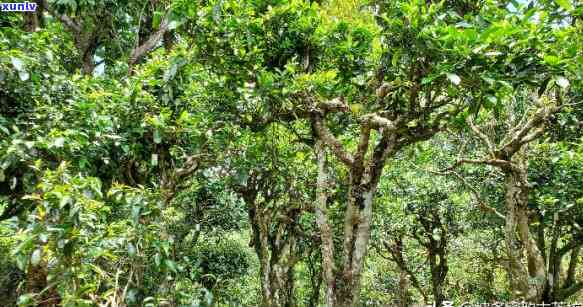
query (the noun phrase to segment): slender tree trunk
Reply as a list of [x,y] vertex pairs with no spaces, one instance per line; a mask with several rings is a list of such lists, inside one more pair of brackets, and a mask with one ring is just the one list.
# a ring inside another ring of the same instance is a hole
[[[560,235],[560,231],[555,228],[549,259],[549,265],[547,281],[542,301],[548,303],[564,301],[577,292],[583,289],[583,282],[577,283],[575,275],[576,275],[579,253],[581,249],[581,244],[573,244],[574,241],[568,243],[561,248],[558,248],[558,239]],[[561,281],[561,274],[563,259],[570,251],[570,259],[567,268],[566,275],[563,281]],[[555,221],[558,221],[558,214],[555,214]]]
[[[447,257],[447,253],[448,237],[447,230],[443,225],[439,214],[435,208],[431,208],[428,213],[432,216],[419,216],[419,219],[424,229],[425,235],[426,243],[418,239],[419,243],[427,249],[430,266],[433,300],[435,306],[441,306],[445,298],[443,292],[443,288],[447,275],[448,270]],[[435,238],[434,234],[437,229],[440,233],[440,238]]]
[[407,272],[403,270],[400,270],[399,278],[398,299],[398,307],[408,307],[410,302],[409,291],[409,281]]
[[568,270],[567,271],[567,276],[565,281],[565,285],[570,285],[575,284],[576,280],[575,276],[576,274],[576,270],[579,258],[579,256],[581,249],[581,245],[576,247],[571,251],[571,252]]
[[320,304],[320,292],[323,281],[322,271],[320,265],[320,259],[308,259],[308,268],[310,272],[311,282],[311,294],[309,295],[308,306],[311,307],[318,307]]
[[576,270],[578,263],[579,258],[579,254],[582,248],[581,244],[574,247],[571,251],[569,263],[567,271],[567,275],[564,284],[553,295],[556,301],[564,301],[570,297],[583,289],[583,280],[576,281]]
[[[407,287],[412,286],[417,290],[422,297],[425,304],[429,304],[426,292],[415,275],[415,272],[411,270],[405,260],[404,251],[403,236],[399,236],[394,238],[394,242],[392,245],[388,242],[384,242],[384,246],[389,252],[392,256],[390,259],[395,262],[399,269],[400,274],[405,273],[407,277]],[[407,302],[410,302],[410,298],[409,296]],[[403,277],[401,275],[400,279],[401,281]],[[407,293],[408,296],[408,290]]]
[[255,231],[259,230],[259,232],[254,234],[255,237],[259,238],[259,242],[255,242],[256,246],[256,250],[259,250],[258,255],[260,263],[260,276],[262,295],[262,306],[267,307],[272,307],[287,306],[291,307],[296,305],[294,295],[293,265],[290,265],[289,259],[291,250],[296,242],[288,242],[282,251],[275,250],[270,244],[268,228],[263,222],[259,227],[254,227]]
[[561,268],[562,257],[557,254],[558,243],[560,235],[560,227],[558,224],[558,213],[555,213],[553,217],[553,222],[552,237],[549,249],[548,263],[547,266],[548,268],[547,277],[544,290],[543,289],[542,301],[549,302],[555,301],[555,297],[559,289],[560,274]]
[[95,68],[94,60],[93,55],[94,50],[92,49],[88,49],[86,50],[85,50],[83,55],[82,58],[82,73],[85,75],[91,75],[93,72]]
[[316,221],[320,230],[321,239],[322,267],[322,273],[325,284],[324,295],[326,306],[334,306],[335,273],[334,252],[334,248],[332,235],[332,231],[327,219],[327,198],[328,178],[326,170],[326,156],[324,146],[319,139],[316,143],[316,153],[318,166],[317,187],[317,202],[315,210],[316,217]]
[[443,291],[443,286],[447,272],[447,265],[445,262],[445,256],[438,254],[433,253],[435,252],[430,251],[430,261],[432,281],[433,299],[436,306],[441,306],[445,298]]
[[95,68],[94,54],[98,47],[99,41],[99,33],[95,32],[96,33],[90,32],[92,33],[85,33],[75,34],[75,43],[78,51],[80,55],[81,67],[81,72],[85,75],[91,75]]

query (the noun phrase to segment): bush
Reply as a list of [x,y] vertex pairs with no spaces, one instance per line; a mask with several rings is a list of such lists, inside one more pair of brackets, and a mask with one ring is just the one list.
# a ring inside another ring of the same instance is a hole
[[194,255],[198,265],[198,271],[201,275],[201,281],[206,288],[211,289],[215,288],[219,284],[225,281],[242,277],[248,272],[251,262],[251,256],[245,246],[235,240],[229,239],[225,239],[215,242],[205,242],[196,247]]

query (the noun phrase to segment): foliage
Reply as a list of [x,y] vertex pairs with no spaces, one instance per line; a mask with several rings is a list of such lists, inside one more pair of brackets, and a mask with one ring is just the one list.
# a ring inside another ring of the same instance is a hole
[[583,209],[582,4],[572,0],[511,1],[333,0],[254,0],[164,1],[37,0],[38,12],[1,12],[0,24],[0,304],[8,306],[372,306],[428,304],[432,301],[479,302],[526,300],[534,303],[583,300]]

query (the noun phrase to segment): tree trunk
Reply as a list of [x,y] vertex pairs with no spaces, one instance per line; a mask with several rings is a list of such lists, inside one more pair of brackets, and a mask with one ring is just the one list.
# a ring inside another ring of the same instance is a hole
[[[326,306],[356,306],[359,298],[362,273],[371,232],[372,209],[375,193],[387,159],[395,154],[397,150],[404,146],[428,139],[441,129],[438,125],[431,125],[420,129],[408,127],[409,118],[399,116],[388,118],[373,113],[360,118],[360,134],[355,153],[351,154],[325,125],[325,115],[329,112],[346,112],[350,109],[343,99],[336,99],[326,102],[319,102],[309,115],[316,144],[315,148],[318,161],[318,185],[317,218],[322,236],[322,260],[326,283]],[[334,269],[335,260],[329,225],[325,212],[327,197],[325,190],[327,177],[324,172],[325,158],[324,144],[347,168],[350,176],[348,194],[344,216],[343,249],[338,268]],[[373,147],[372,152],[369,151],[372,130],[378,131],[379,140]],[[418,99],[417,90],[410,97],[412,101]],[[420,116],[414,106],[411,112],[416,116]]]
[[86,50],[85,50],[83,55],[82,58],[82,73],[85,75],[91,75],[93,72],[95,68],[94,60],[93,55],[94,50],[92,49],[88,49]]
[[40,294],[35,299],[38,307],[49,307],[58,306],[60,302],[60,298],[55,288],[45,289],[48,287],[47,276],[48,276],[47,263],[43,261],[37,265],[29,264],[28,268],[26,284],[26,289],[28,293]]
[[292,222],[274,220],[273,212],[264,208],[256,199],[256,193],[252,193],[243,197],[248,205],[248,211],[253,233],[253,238],[252,243],[260,263],[260,278],[263,307],[291,307],[296,306],[294,294],[294,267],[298,259],[296,252],[296,247],[297,235],[294,229],[295,224],[299,215],[299,211],[293,210],[289,211],[287,215]]
[[400,307],[408,307],[410,302],[409,291],[409,283],[408,274],[405,270],[400,270],[399,279],[398,298],[398,302],[397,306]]
[[316,153],[318,166],[317,187],[317,202],[315,210],[317,224],[320,230],[321,237],[322,269],[322,273],[325,284],[324,295],[326,306],[334,306],[335,273],[334,250],[332,231],[327,219],[327,198],[328,178],[326,170],[326,156],[323,142],[319,140],[316,143]]
[[28,12],[24,14],[24,30],[28,32],[35,32],[38,28],[42,28],[44,25],[43,13],[44,9],[44,3],[40,0],[33,1],[36,5],[36,11],[32,12]]
[[[322,265],[325,284],[325,306],[355,306],[360,289],[360,282],[361,272],[370,234],[370,222],[372,211],[372,190],[363,196],[359,189],[351,188],[351,196],[345,212],[343,270],[339,272],[335,267],[334,248],[331,229],[327,219],[327,199],[328,177],[326,172],[325,151],[322,143],[319,139],[316,144],[316,154],[318,162],[318,173],[317,186],[318,194],[316,210],[316,219],[321,233],[322,247]],[[362,207],[356,203],[362,199]]]
[[[419,219],[424,229],[426,242],[423,242],[419,237],[418,242],[427,249],[430,266],[432,290],[433,294],[433,301],[436,306],[441,306],[445,298],[443,291],[443,286],[448,273],[447,256],[448,235],[447,231],[442,222],[438,212],[434,206],[427,212],[420,216]],[[440,233],[439,239],[434,236],[437,229]],[[423,216],[428,213],[429,213],[431,217]]]
[[[572,244],[579,241],[572,241],[561,248],[558,248],[554,238],[556,237],[558,242],[559,231],[555,230],[556,235],[553,239],[553,243],[551,247],[551,253],[549,259],[550,260],[549,264],[548,277],[543,298],[543,302],[548,303],[565,301],[571,296],[583,289],[583,282],[577,283],[575,275],[576,275],[579,253],[581,249],[581,243],[577,244]],[[561,283],[561,278],[562,260],[570,251],[570,257],[566,272],[566,276]],[[574,238],[573,240],[578,240]]]
[[441,306],[445,298],[443,291],[443,284],[444,284],[448,269],[446,261],[446,256],[440,253],[436,253],[430,250],[429,253],[429,257],[431,272],[431,276],[433,295],[433,299],[436,306]]
[[75,42],[77,49],[80,54],[81,68],[81,72],[85,75],[91,75],[95,69],[94,54],[98,47],[99,43],[99,33],[88,33],[74,34]]
[[[370,225],[372,217],[372,210],[373,198],[376,187],[376,183],[373,189],[361,192],[360,187],[351,189],[356,191],[347,206],[345,220],[343,270],[341,274],[337,275],[337,285],[335,292],[336,306],[353,306],[357,305],[360,291],[362,272],[364,262],[368,249],[368,242],[370,238]],[[362,204],[358,203],[362,200]]]
[[293,268],[294,260],[290,259],[292,250],[295,246],[295,241],[292,237],[279,252],[276,247],[270,244],[269,232],[269,225],[261,221],[256,217],[254,222],[255,226],[253,226],[254,237],[259,240],[254,242],[257,255],[260,262],[260,277],[262,297],[262,306],[266,307],[287,306],[291,307],[296,305],[293,293],[294,289]]
[[576,270],[579,258],[579,254],[581,250],[581,245],[575,247],[571,252],[568,270],[567,271],[567,276],[565,281],[565,285],[569,286],[575,284],[576,280],[575,275],[576,277]]
[[[307,265],[308,269],[310,272],[310,280],[311,292],[309,296],[308,305],[306,306],[313,307],[318,307],[320,304],[320,292],[323,281],[322,271],[320,265],[321,260],[316,257],[316,259],[312,259],[313,255],[312,253],[308,258]],[[318,251],[315,253],[319,253]]]
[[509,259],[508,272],[510,282],[511,298],[519,300],[524,300],[537,303],[541,301],[544,285],[546,281],[545,265],[543,257],[537,246],[536,242],[530,234],[528,211],[528,185],[526,168],[523,163],[519,163],[512,168],[506,168],[503,170],[505,174],[505,203],[506,209],[505,240],[506,251]]
[[[372,217],[372,207],[375,193],[387,158],[394,153],[396,146],[396,135],[391,131],[384,131],[381,138],[374,148],[370,159],[365,162],[365,157],[367,152],[371,129],[368,125],[361,126],[361,133],[357,152],[353,158],[343,151],[332,135],[326,129],[320,115],[314,114],[312,118],[312,128],[318,134],[315,149],[318,162],[318,196],[316,212],[316,219],[321,232],[322,244],[322,264],[326,286],[326,306],[355,306],[359,299],[362,271],[367,253],[370,236],[370,228]],[[335,269],[334,247],[332,243],[332,233],[326,214],[328,178],[325,171],[325,153],[324,146],[326,142],[335,144],[332,149],[336,156],[348,166],[350,176],[349,195],[344,214],[343,251],[340,265]]]
[[[394,242],[392,245],[387,242],[384,242],[384,245],[391,255],[389,259],[395,262],[399,269],[400,274],[405,273],[407,277],[407,287],[412,286],[417,290],[422,297],[425,304],[428,305],[429,303],[426,292],[415,275],[415,272],[410,269],[405,259],[404,252],[403,235],[394,238]],[[407,302],[410,302],[410,298],[409,295]],[[402,275],[400,279],[402,282]]]

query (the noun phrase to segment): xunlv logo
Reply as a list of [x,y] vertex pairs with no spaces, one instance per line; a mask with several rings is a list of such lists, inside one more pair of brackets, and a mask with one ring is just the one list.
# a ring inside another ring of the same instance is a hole
[[37,5],[38,4],[34,3],[25,2],[23,3],[0,3],[0,11],[11,12],[32,12],[36,11]]

